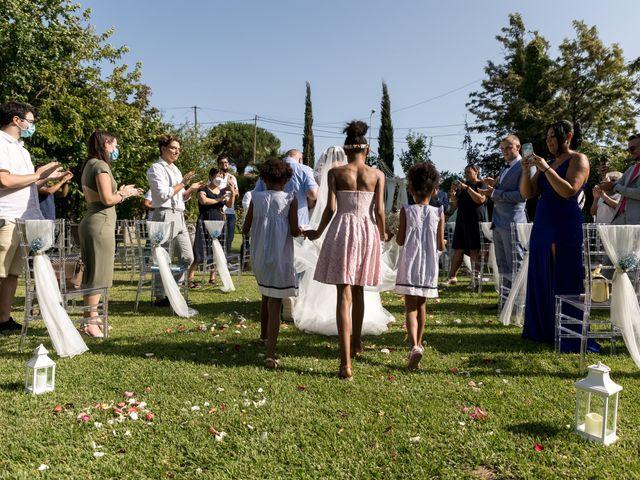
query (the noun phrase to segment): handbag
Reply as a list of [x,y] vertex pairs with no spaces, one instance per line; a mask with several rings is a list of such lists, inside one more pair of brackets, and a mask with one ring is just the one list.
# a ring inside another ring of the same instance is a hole
[[[64,267],[64,278],[66,290],[74,290],[80,288],[82,282],[85,269],[85,265],[83,261],[78,259],[65,262]],[[59,262],[51,261],[59,284],[61,284],[60,277],[61,270],[55,265]]]
[[85,265],[82,260],[78,260],[71,263],[65,263],[65,280],[67,289],[77,289],[81,286],[85,269]]

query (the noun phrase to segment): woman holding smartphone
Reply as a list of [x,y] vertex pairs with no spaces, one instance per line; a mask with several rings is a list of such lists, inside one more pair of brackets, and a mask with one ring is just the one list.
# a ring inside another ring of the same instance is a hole
[[[219,168],[210,168],[208,184],[198,191],[198,201],[199,215],[196,224],[196,229],[193,247],[194,260],[189,269],[188,276],[188,284],[190,289],[196,289],[202,286],[194,281],[196,269],[207,258],[212,258],[211,245],[211,240],[208,233],[204,228],[204,221],[211,220],[216,221],[225,221],[224,206],[231,207],[234,199],[233,192],[227,188],[220,188]],[[215,271],[211,270],[209,282],[211,284],[215,283]]]
[[450,193],[452,203],[456,206],[458,210],[454,232],[453,243],[454,254],[451,263],[448,285],[453,285],[457,283],[456,274],[462,263],[464,254],[468,254],[471,258],[473,273],[471,288],[475,288],[478,269],[480,246],[480,234],[479,223],[486,218],[486,197],[478,191],[488,187],[479,180],[479,170],[477,166],[470,164],[464,168],[465,182],[458,181],[453,183]]
[[[548,162],[540,156],[533,154],[522,159],[523,174],[521,178],[520,191],[524,198],[539,197],[529,245],[529,264],[523,338],[554,345],[555,335],[555,307],[554,300],[556,295],[579,295],[583,290],[582,239],[583,216],[577,201],[586,184],[590,170],[588,159],[585,155],[575,150],[581,143],[580,125],[564,120],[553,123],[548,127],[546,139],[548,150],[553,159]],[[562,351],[579,351],[579,340],[563,339],[561,346]],[[575,318],[580,318],[580,311],[568,306],[565,312]],[[588,345],[589,351],[598,351],[598,345],[591,340]],[[531,176],[532,167],[537,167],[537,172]]]

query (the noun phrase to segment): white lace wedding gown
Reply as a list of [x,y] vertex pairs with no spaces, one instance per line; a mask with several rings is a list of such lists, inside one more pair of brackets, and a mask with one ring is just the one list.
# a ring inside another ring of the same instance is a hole
[[[299,293],[293,309],[293,317],[296,327],[305,332],[327,335],[337,335],[336,312],[336,286],[321,283],[314,280],[315,267],[325,234],[316,241],[305,240],[301,236],[294,241],[294,258],[297,272],[305,272],[299,286]],[[377,335],[387,330],[387,325],[395,319],[382,305],[379,292],[393,289],[395,282],[395,260],[397,256],[397,247],[390,242],[382,246],[381,285],[374,287],[365,287],[364,297],[365,307],[362,333],[366,335]],[[313,211],[308,226],[302,226],[306,229],[315,229],[319,225],[328,197],[327,174],[331,168],[347,163],[346,155],[341,147],[329,147],[322,155],[316,165],[314,173],[320,186],[317,203]]]

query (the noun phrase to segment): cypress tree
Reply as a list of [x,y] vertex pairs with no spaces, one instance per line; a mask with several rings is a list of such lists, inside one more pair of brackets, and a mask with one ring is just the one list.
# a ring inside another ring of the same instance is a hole
[[307,165],[313,168],[315,156],[314,151],[314,140],[312,127],[313,123],[312,105],[311,98],[311,91],[309,82],[306,82],[305,114],[305,116],[303,139],[303,164]]
[[381,116],[381,124],[379,132],[379,141],[378,154],[380,159],[387,165],[392,173],[394,170],[394,151],[393,128],[391,120],[391,111],[390,100],[386,83],[383,80],[382,85]]

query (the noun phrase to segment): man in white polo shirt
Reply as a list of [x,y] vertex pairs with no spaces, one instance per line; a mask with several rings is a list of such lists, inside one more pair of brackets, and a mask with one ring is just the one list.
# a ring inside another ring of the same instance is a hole
[[35,131],[35,121],[34,108],[24,103],[10,101],[0,106],[0,332],[8,332],[22,329],[11,317],[11,306],[15,297],[17,281],[23,270],[22,254],[19,248],[19,239],[15,224],[16,220],[43,219],[39,206],[38,187],[50,180],[56,180],[63,177],[68,172],[61,172],[57,162],[51,162],[34,170],[30,155],[20,139],[30,137]]
[[[175,164],[180,155],[181,149],[180,139],[174,135],[162,135],[159,140],[160,158],[147,170],[147,176],[151,193],[153,212],[151,216],[151,221],[168,222],[173,222],[173,245],[177,253],[179,265],[184,266],[184,272],[176,275],[178,282],[183,281],[186,271],[193,262],[193,248],[184,217],[185,207],[185,201],[203,186],[203,182],[196,182],[188,186],[195,174],[194,170],[183,175]],[[154,290],[156,297],[155,306],[170,307],[169,299],[164,296],[161,282],[159,278],[154,278]]]

